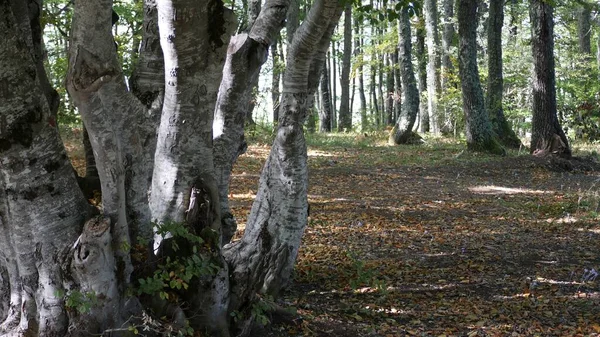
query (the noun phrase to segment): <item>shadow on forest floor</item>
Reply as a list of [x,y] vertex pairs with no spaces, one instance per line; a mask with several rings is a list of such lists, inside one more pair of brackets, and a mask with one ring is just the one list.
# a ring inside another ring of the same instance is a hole
[[[277,323],[256,334],[267,336],[552,336],[594,335],[600,333],[600,281],[584,281],[585,269],[600,269],[600,166],[590,158],[568,163],[552,162],[527,155],[498,157],[463,152],[460,147],[442,145],[438,148],[423,146],[389,147],[364,147],[322,146],[309,148],[311,214],[299,255],[293,285],[284,295],[281,305],[297,308],[300,319]],[[250,146],[248,154],[239,159],[232,181],[232,206],[240,223],[244,223],[254,195],[261,166],[268,153],[268,147]]]

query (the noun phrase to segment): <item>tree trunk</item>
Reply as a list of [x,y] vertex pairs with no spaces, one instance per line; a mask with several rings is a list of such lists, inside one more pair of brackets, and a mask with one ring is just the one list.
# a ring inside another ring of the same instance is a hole
[[467,146],[469,150],[476,151],[488,152],[496,154],[505,154],[504,150],[495,139],[491,127],[490,121],[484,105],[483,94],[480,83],[477,62],[476,37],[477,21],[472,19],[476,16],[477,10],[477,4],[478,0],[459,0],[458,11],[459,43],[459,74],[461,82],[463,102],[463,110],[465,114],[466,122],[466,130]]
[[578,26],[577,27],[579,52],[583,54],[591,54],[591,10],[587,6],[581,5],[582,7],[578,9],[577,14],[578,19],[577,22]]
[[281,78],[281,74],[283,70],[284,66],[284,60],[281,59],[283,50],[278,48],[281,41],[281,34],[278,34],[276,41],[273,45],[271,49],[271,55],[273,67],[272,74],[272,91],[271,91],[273,111],[273,125],[277,125],[279,114],[280,85]]
[[385,105],[385,115],[386,125],[389,126],[394,125],[394,121],[393,117],[394,113],[394,79],[393,64],[391,58],[391,54],[386,54],[385,61],[386,59],[387,66],[382,69],[385,73]]
[[337,129],[337,62],[336,60],[337,50],[335,41],[331,43],[331,54],[330,52],[331,60],[331,69],[333,73],[331,79],[330,77],[331,87],[332,113],[332,128],[333,130]]
[[488,57],[488,86],[486,98],[486,108],[489,114],[492,125],[492,130],[504,146],[511,148],[520,148],[521,142],[510,126],[504,115],[503,108],[503,76],[502,53],[502,29],[504,17],[503,0],[490,0],[488,22],[489,26],[487,30],[488,35],[487,39]]
[[348,3],[345,8],[344,13],[344,42],[341,77],[341,95],[339,115],[338,131],[342,132],[345,131],[350,131],[352,128],[352,112],[350,108],[350,75],[351,67],[352,45],[352,7],[350,3]]
[[533,85],[533,107],[532,130],[530,153],[541,156],[552,154],[565,157],[571,157],[571,152],[568,141],[559,123],[557,115],[556,96],[554,50],[554,40],[553,7],[541,0],[531,0],[529,13],[531,21],[532,47],[532,53],[534,62]]
[[227,53],[227,58],[223,72],[223,78],[219,90],[215,112],[215,119],[213,125],[214,157],[216,169],[216,179],[219,189],[222,220],[222,232],[223,244],[227,243],[235,233],[237,227],[228,203],[229,185],[231,170],[238,157],[245,152],[247,146],[244,137],[244,117],[253,95],[252,88],[259,74],[260,68],[267,58],[269,46],[273,44],[282,27],[281,23],[285,17],[290,0],[269,0],[265,5],[248,34],[238,34],[232,38]]
[[[400,118],[402,111],[402,88],[401,71],[399,63],[399,50],[397,49],[391,54],[392,62],[394,82],[393,93],[392,92],[394,109],[393,116],[393,120],[396,121]],[[414,70],[413,75],[414,77]]]
[[[67,334],[69,320],[62,296],[56,296],[68,290],[72,280],[69,270],[72,254],[69,250],[77,239],[82,225],[88,214],[88,206],[77,185],[74,173],[59,136],[55,116],[44,93],[37,67],[33,45],[40,42],[41,35],[32,34],[30,23],[30,8],[26,2],[16,1],[11,3],[3,0],[0,4],[0,28],[4,35],[0,47],[1,60],[0,65],[0,117],[4,122],[0,135],[0,267],[7,279],[3,280],[8,289],[2,289],[2,300],[10,300],[9,305],[3,304],[8,311],[0,327],[0,334],[8,336],[63,336]],[[88,322],[92,325],[100,322],[92,319]]]
[[320,132],[332,132],[331,125],[332,109],[331,105],[332,105],[329,88],[329,69],[327,66],[327,61],[324,61],[323,69],[322,74],[320,78],[320,85],[322,97],[322,103],[323,107],[320,111]]
[[[454,16],[454,0],[443,0],[442,7],[443,10],[442,21],[441,62],[441,79],[442,97],[447,94],[450,84],[450,80],[454,73],[454,68],[451,57],[453,44],[455,39]],[[447,106],[442,105],[443,113],[442,132],[446,134],[450,133],[453,124],[451,112]]]
[[419,108],[419,120],[420,132],[425,133],[430,131],[430,123],[428,111],[428,102],[426,93],[427,91],[427,65],[425,49],[425,32],[423,20],[421,17],[416,29],[416,55],[418,66],[417,73],[417,77],[420,101]]
[[405,6],[400,13],[399,24],[399,60],[402,76],[402,89],[405,97],[403,105],[404,109],[402,114],[398,119],[392,133],[394,143],[399,144],[404,144],[413,142],[421,138],[412,131],[417,115],[419,107],[419,94],[418,90],[412,62],[412,54],[410,21],[408,12],[409,8]]
[[283,84],[280,122],[271,152],[264,166],[259,185],[259,189],[248,220],[244,238],[225,247],[225,255],[230,265],[234,266],[231,274],[235,281],[232,285],[230,310],[234,310],[248,305],[247,299],[258,291],[268,294],[277,294],[288,282],[307,221],[307,162],[306,147],[302,127],[308,112],[309,95],[313,94],[318,84],[318,77],[331,36],[344,7],[336,0],[318,0],[313,5],[305,20],[295,34],[290,50]]
[[425,25],[426,31],[426,39],[428,59],[427,66],[427,90],[428,110],[430,130],[434,135],[440,134],[440,118],[438,108],[438,100],[441,89],[440,78],[440,69],[441,63],[439,50],[440,40],[439,42],[437,0],[424,0]]

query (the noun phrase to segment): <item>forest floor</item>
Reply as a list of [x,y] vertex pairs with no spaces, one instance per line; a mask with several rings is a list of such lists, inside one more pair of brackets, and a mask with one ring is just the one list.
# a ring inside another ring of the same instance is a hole
[[[345,135],[309,136],[309,190],[310,218],[299,254],[292,285],[276,303],[295,313],[271,318],[272,324],[256,331],[256,336],[594,336],[600,335],[600,277],[594,280],[586,270],[600,271],[600,165],[590,157],[565,163],[545,160],[514,151],[504,158],[463,151],[464,145],[456,141],[430,140],[421,145],[389,146],[374,137]],[[240,226],[237,236],[241,235],[255,195],[261,169],[270,146],[253,143],[236,164],[231,183],[231,205]]]
[[[334,135],[329,140],[322,136],[309,138],[309,190],[310,218],[299,254],[292,287],[284,294],[281,305],[294,308],[299,316],[294,320],[278,320],[268,329],[255,335],[287,336],[587,336],[600,334],[600,279],[584,282],[586,269],[600,270],[600,166],[589,158],[569,163],[542,160],[516,151],[504,158],[463,151],[464,145],[454,141],[434,141],[418,146],[391,146],[363,137]],[[231,199],[235,214],[242,228],[256,192],[260,170],[269,150],[268,146],[252,145],[236,166],[232,181]]]

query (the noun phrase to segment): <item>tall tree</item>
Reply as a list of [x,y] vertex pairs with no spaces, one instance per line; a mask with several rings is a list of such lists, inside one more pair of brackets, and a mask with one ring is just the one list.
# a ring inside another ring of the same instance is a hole
[[416,41],[415,52],[417,60],[417,77],[420,101],[419,108],[419,129],[421,133],[429,132],[430,128],[430,123],[428,111],[428,104],[426,92],[427,92],[427,56],[425,52],[425,31],[423,18],[419,18],[416,29]]
[[332,130],[331,117],[332,119],[332,104],[330,90],[329,72],[329,68],[327,65],[328,61],[324,61],[323,69],[320,82],[320,89],[322,105],[322,109],[320,111],[320,132],[331,132]]
[[578,38],[579,52],[583,54],[591,54],[591,9],[587,5],[581,4],[577,11],[577,25]]
[[[455,38],[455,28],[454,5],[455,0],[442,0],[442,9],[441,24],[442,28],[441,51],[441,79],[440,77],[442,91],[441,95],[444,96],[447,94],[454,71],[454,66],[452,62],[452,49]],[[453,123],[449,106],[443,105],[443,120],[441,123],[442,131],[446,133],[450,132]]]
[[394,70],[394,64],[392,61],[392,54],[388,52],[385,56],[385,61],[386,66],[384,67],[385,77],[385,101],[384,99],[386,125],[390,126],[395,124],[394,115],[394,89],[395,85]]
[[555,67],[554,54],[554,34],[553,7],[544,0],[531,0],[529,10],[531,24],[532,52],[534,65],[533,80],[533,106],[532,131],[530,153],[541,156],[553,154],[570,158],[571,153],[566,136],[559,123],[557,115]]
[[367,104],[365,92],[364,75],[364,54],[361,48],[363,44],[363,38],[361,33],[362,23],[358,18],[358,14],[354,21],[355,47],[355,54],[358,65],[356,73],[358,78],[358,91],[360,103],[360,113],[361,131],[365,131],[368,127],[367,110]]
[[435,135],[439,134],[440,130],[439,126],[440,118],[438,108],[438,101],[441,90],[440,75],[440,70],[441,62],[439,49],[440,45],[440,41],[438,29],[438,17],[437,0],[424,0],[425,25],[428,60],[427,67],[427,93],[430,130]]
[[504,150],[495,139],[492,130],[490,121],[484,105],[483,94],[480,83],[477,62],[477,50],[476,39],[477,21],[472,19],[476,17],[478,0],[459,0],[458,5],[459,57],[459,74],[461,82],[463,105],[466,121],[466,131],[467,145],[468,149],[475,151],[481,151],[499,154],[505,154]]
[[338,131],[348,131],[352,129],[352,112],[350,106],[350,75],[351,67],[352,45],[352,7],[351,3],[347,3],[344,12],[344,28],[343,32],[344,38],[341,75],[341,94],[339,116]]
[[401,11],[399,19],[399,60],[400,70],[402,74],[402,89],[404,93],[403,111],[399,117],[394,128],[391,135],[395,144],[403,144],[416,141],[414,140],[419,137],[412,130],[415,122],[419,107],[419,94],[418,90],[412,62],[412,51],[411,32],[409,16],[409,10],[408,6],[404,6]]
[[489,5],[489,13],[487,34],[488,66],[488,77],[486,97],[486,108],[490,116],[492,124],[492,130],[498,137],[501,143],[506,146],[512,148],[520,148],[521,142],[510,126],[504,114],[503,107],[503,74],[502,51],[502,29],[504,18],[503,0],[490,0]]

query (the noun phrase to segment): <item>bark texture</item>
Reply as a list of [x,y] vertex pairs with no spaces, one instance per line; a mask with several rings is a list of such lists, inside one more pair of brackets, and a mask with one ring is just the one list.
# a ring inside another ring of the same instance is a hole
[[478,0],[459,0],[458,9],[459,51],[459,74],[461,83],[463,102],[463,110],[465,114],[466,122],[466,130],[467,146],[469,150],[488,152],[496,154],[505,154],[504,150],[499,144],[494,137],[488,115],[485,109],[477,64],[476,35],[477,21],[472,19],[476,16],[477,10]]
[[403,111],[396,123],[393,133],[393,139],[395,144],[404,144],[414,142],[421,138],[412,131],[417,115],[419,108],[419,94],[418,90],[412,62],[412,51],[410,22],[408,8],[403,8],[399,20],[399,60],[402,82],[402,89],[404,94]]
[[332,105],[329,87],[329,69],[327,65],[325,60],[324,62],[322,74],[320,78],[320,87],[322,106],[323,106],[320,112],[320,132],[331,132]]
[[440,134],[440,119],[438,105],[439,92],[441,92],[440,73],[441,64],[440,53],[440,42],[438,28],[438,17],[437,0],[424,0],[425,25],[427,50],[428,59],[427,66],[427,94],[428,110],[430,129],[429,131],[435,135]]
[[428,111],[427,92],[427,65],[425,49],[425,32],[423,20],[421,17],[416,30],[416,43],[415,50],[417,61],[417,77],[420,101],[419,110],[419,131],[423,133],[430,131],[430,123]]
[[534,62],[533,85],[533,106],[532,131],[530,152],[535,155],[543,156],[551,154],[570,158],[571,153],[567,139],[559,123],[557,115],[556,96],[555,64],[554,57],[554,34],[553,7],[541,0],[531,0],[529,10],[531,22],[532,52]]
[[504,146],[511,148],[520,148],[521,142],[511,127],[506,118],[503,111],[503,74],[502,51],[502,29],[504,17],[503,0],[490,0],[489,7],[489,13],[487,34],[488,58],[488,79],[486,97],[486,108],[489,114],[492,125],[492,130]]
[[577,14],[577,25],[578,38],[579,52],[583,54],[591,54],[591,10],[587,6],[583,5],[578,9]]
[[352,45],[352,8],[350,3],[348,3],[345,8],[344,13],[344,38],[342,62],[341,77],[341,95],[339,115],[338,131],[350,131],[352,128],[352,112],[350,108],[350,75],[351,67]]
[[247,110],[252,99],[252,89],[262,66],[267,59],[269,46],[275,43],[287,11],[289,0],[269,0],[265,5],[248,34],[238,34],[231,39],[227,52],[227,57],[223,71],[223,79],[220,86],[214,115],[213,132],[214,147],[213,151],[216,169],[216,178],[219,189],[222,219],[222,235],[224,244],[230,241],[236,230],[236,224],[230,210],[228,200],[229,184],[232,168],[238,157],[245,152],[247,146],[244,137],[244,123]]
[[313,4],[305,20],[296,33],[290,49],[283,85],[280,122],[271,152],[263,169],[255,202],[248,218],[248,224],[242,239],[225,247],[225,257],[233,268],[232,275],[234,282],[231,289],[231,310],[248,306],[248,299],[257,291],[269,294],[276,294],[287,284],[296,258],[301,238],[307,222],[307,163],[306,146],[303,134],[303,124],[308,113],[308,101],[318,84],[318,76],[310,77],[320,72],[323,59],[314,56],[324,55],[343,8],[336,0],[319,0]]
[[7,279],[2,282],[9,288],[3,290],[3,300],[9,299],[6,316],[0,326],[0,334],[10,336],[29,336],[33,335],[56,336],[66,336],[69,319],[64,307],[64,298],[55,294],[65,293],[72,281],[64,271],[69,269],[69,249],[79,234],[80,228],[88,214],[87,204],[77,185],[74,173],[58,134],[56,119],[42,88],[35,57],[31,47],[39,36],[32,35],[29,13],[26,2],[1,1],[0,6],[0,28],[4,34],[0,44],[0,117],[3,122],[0,137],[0,265]]

